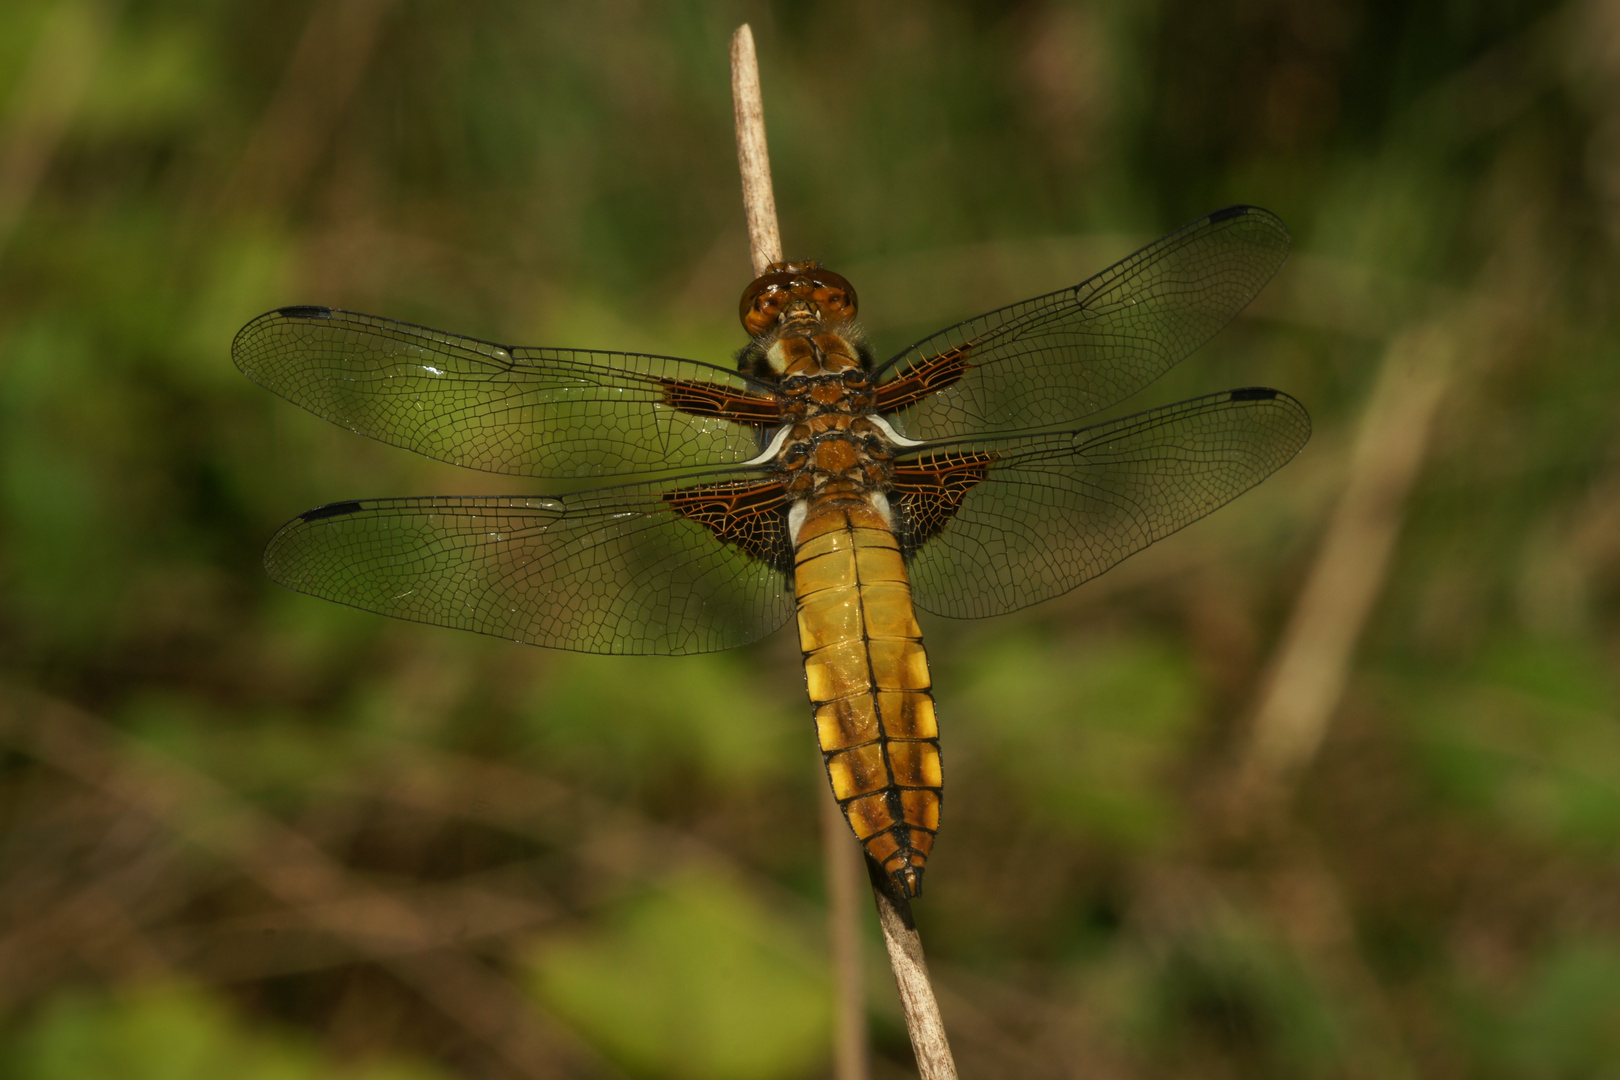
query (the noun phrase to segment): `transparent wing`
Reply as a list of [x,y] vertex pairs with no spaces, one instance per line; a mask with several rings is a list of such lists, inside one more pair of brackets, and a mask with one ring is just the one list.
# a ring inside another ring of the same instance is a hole
[[264,562],[271,577],[291,589],[381,614],[566,650],[620,654],[685,654],[729,648],[759,638],[782,624],[794,609],[781,555],[786,538],[786,507],[779,484],[754,480],[731,480],[665,491],[649,486],[601,489],[560,498],[448,497],[360,500],[313,509],[280,529],[267,548]]
[[883,365],[877,401],[906,436],[927,441],[1042,428],[1078,421],[1141,390],[1218,332],[1254,298],[1285,261],[1290,236],[1280,220],[1262,208],[1239,206],[1217,211],[1165,237],[1079,285],[982,315],[924,339]]
[[688,471],[740,463],[759,452],[757,425],[775,422],[777,405],[735,372],[687,360],[639,354],[503,346],[391,320],[324,307],[290,307],[266,313],[243,327],[232,344],[233,359],[248,378],[322,417],[364,435],[444,461],[492,472],[548,478],[569,478]]
[[915,602],[924,610],[951,617],[974,618],[1005,613],[1063,594],[1151,544],[1202,517],[1251,488],[1295,456],[1310,437],[1310,419],[1298,401],[1273,389],[1251,388],[1210,395],[1076,431],[968,441],[931,448],[897,465],[891,502],[896,508],[902,545],[914,553],[909,565]]

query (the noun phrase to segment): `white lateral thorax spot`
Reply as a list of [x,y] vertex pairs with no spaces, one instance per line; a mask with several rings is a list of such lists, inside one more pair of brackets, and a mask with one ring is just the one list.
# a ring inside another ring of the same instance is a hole
[[784,375],[787,367],[787,359],[786,350],[780,338],[771,345],[766,354],[767,362],[772,370],[779,376]]
[[788,521],[790,537],[795,549],[800,545],[799,534],[806,520],[810,501],[802,499],[793,504],[789,512]]
[[870,415],[864,418],[879,428],[892,444],[899,446],[923,446],[923,441],[910,439],[899,434],[887,420],[880,416]]
[[894,528],[894,520],[892,510],[885,494],[881,491],[874,490],[868,493],[867,497],[870,505],[884,520],[892,532]]
[[790,429],[788,425],[782,425],[766,448],[759,455],[739,464],[744,467],[768,464],[776,458],[789,435]]

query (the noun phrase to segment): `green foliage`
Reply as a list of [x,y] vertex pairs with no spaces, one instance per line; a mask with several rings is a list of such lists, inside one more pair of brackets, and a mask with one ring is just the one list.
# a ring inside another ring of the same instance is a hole
[[601,929],[580,938],[543,940],[532,955],[535,985],[542,999],[638,1076],[722,1080],[767,1080],[808,1075],[825,1058],[830,1025],[830,996],[825,971],[813,950],[801,943],[797,927],[730,882],[710,875],[687,874],[664,883],[655,891],[623,905]]
[[1607,1080],[1620,1075],[1620,948],[1611,940],[1568,938],[1552,946],[1512,992],[1489,991],[1477,984],[1465,984],[1457,993],[1456,1007],[1460,1028],[1468,1039],[1481,1075],[1530,1080]]
[[803,755],[814,743],[810,724],[784,707],[780,695],[763,695],[737,659],[724,653],[672,659],[560,656],[535,685],[526,718],[535,757],[572,773],[583,773],[607,784],[644,782],[662,775],[690,775],[715,785],[747,785],[803,771]]
[[1503,829],[1529,840],[1560,842],[1605,858],[1620,838],[1620,715],[1612,673],[1589,649],[1567,643],[1522,638],[1484,651],[1473,680],[1416,686],[1405,711],[1418,750],[1438,793]]
[[946,703],[947,716],[961,715],[963,736],[977,739],[1010,789],[1042,825],[1077,835],[1099,836],[1128,847],[1154,847],[1177,833],[1179,810],[1165,783],[1193,731],[1198,700],[1197,682],[1186,660],[1172,645],[1146,637],[1075,641],[1011,635],[990,643],[971,662],[969,691],[958,701]]
[[54,1001],[21,1030],[5,1040],[0,1075],[9,1080],[215,1080],[227,1076],[243,1080],[427,1080],[442,1074],[420,1066],[381,1062],[340,1062],[324,1057],[302,1037],[248,1028],[218,1001],[195,989],[170,986],[109,998],[70,994]]
[[1201,1052],[1244,1059],[1254,1077],[1330,1077],[1339,1075],[1339,1064],[1346,1056],[1344,1021],[1337,1013],[1331,996],[1288,948],[1255,919],[1232,913],[1186,938],[1151,972],[1142,972],[1119,1008],[1128,1012],[1127,1026],[1146,1057],[1180,1069],[1194,1068]]

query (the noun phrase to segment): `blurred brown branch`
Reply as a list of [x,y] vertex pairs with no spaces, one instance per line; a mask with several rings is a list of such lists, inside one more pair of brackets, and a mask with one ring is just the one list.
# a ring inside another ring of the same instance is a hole
[[7,910],[7,921],[17,927],[0,940],[0,1011],[14,1006],[39,990],[64,978],[72,964],[81,963],[112,979],[171,973],[173,969],[162,947],[150,939],[131,916],[122,895],[132,876],[142,876],[138,867],[134,875],[127,870],[110,879],[95,880],[28,914]]
[[817,777],[821,794],[824,870],[827,882],[827,925],[834,981],[840,989],[835,1005],[835,1076],[840,1080],[867,1080],[870,1074],[866,1012],[867,1008],[862,941],[860,931],[859,890],[862,861],[861,852],[849,834],[847,823],[830,790],[826,790]]
[[221,196],[224,206],[254,208],[276,212],[284,209],[316,168],[358,88],[393,0],[317,0],[286,66],[280,83],[257,125]]
[[405,957],[526,935],[559,917],[555,907],[459,883],[450,885],[389,890],[389,895],[414,914],[415,920],[404,923],[379,910],[370,895],[338,897],[326,902],[149,932],[148,937],[173,964],[210,981],[243,981],[336,967],[353,962],[357,955],[374,960],[383,956]]
[[1239,798],[1253,809],[1275,804],[1317,751],[1345,687],[1354,646],[1382,588],[1398,533],[1407,494],[1419,471],[1436,413],[1451,379],[1457,345],[1445,324],[1423,324],[1398,336],[1388,349],[1370,400],[1364,410],[1347,469],[1347,482],[1328,522],[1324,539],[1264,682],[1238,784]]
[[790,889],[739,864],[728,851],[691,832],[649,818],[630,807],[600,797],[550,776],[500,763],[399,742],[380,743],[367,778],[342,781],[344,793],[393,802],[433,816],[476,822],[550,842],[565,843],[583,859],[596,861],[593,869],[609,876],[614,886],[655,877],[683,868],[698,866],[733,880],[746,881],[750,890],[766,894],[778,908],[800,907],[798,914],[808,916],[811,910]]
[[1394,337],[1387,349],[1374,388],[1361,414],[1342,492],[1328,520],[1319,550],[1263,679],[1258,703],[1233,785],[1233,806],[1241,828],[1277,819],[1298,780],[1318,752],[1347,686],[1357,643],[1386,582],[1410,492],[1423,466],[1437,415],[1465,371],[1472,381],[1516,342],[1546,304],[1553,277],[1534,241],[1534,223],[1522,220],[1504,234],[1477,287]]
[[1522,219],[1504,233],[1474,292],[1449,297],[1434,313],[1393,336],[1359,421],[1341,493],[1327,521],[1321,544],[1265,674],[1248,736],[1226,794],[1224,826],[1237,838],[1265,838],[1273,847],[1260,877],[1272,898],[1273,917],[1304,962],[1348,1004],[1347,1014],[1359,1018],[1365,1054],[1357,1058],[1357,1076],[1418,1076],[1386,992],[1359,954],[1351,904],[1309,837],[1289,823],[1291,804],[1302,777],[1318,756],[1350,682],[1357,645],[1387,582],[1410,495],[1425,463],[1442,409],[1468,397],[1464,388],[1515,347],[1547,302],[1552,275],[1535,241],[1534,222]]
[[32,200],[91,81],[112,34],[118,3],[93,0],[67,0],[56,7],[36,42],[29,63],[5,113],[0,118],[0,256],[4,251]]
[[[438,922],[405,899],[362,882],[301,835],[241,799],[214,780],[125,737],[82,711],[38,695],[8,687],[0,691],[0,739],[84,784],[105,792],[239,869],[273,897],[396,976],[488,1048],[520,1076],[541,1078],[617,1074],[567,1030],[548,1018],[511,983],[446,940]],[[413,942],[421,950],[402,955],[396,946],[378,941],[378,927],[388,936]]]

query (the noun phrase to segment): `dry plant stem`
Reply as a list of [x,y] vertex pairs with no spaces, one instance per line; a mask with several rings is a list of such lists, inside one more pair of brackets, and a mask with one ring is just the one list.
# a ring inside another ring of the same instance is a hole
[[910,1039],[915,1053],[921,1080],[956,1080],[957,1074],[909,902],[898,890],[892,878],[870,859],[865,859],[878,912],[880,925],[895,977]]
[[[752,262],[756,276],[782,257],[766,141],[756,56],[751,29],[745,24],[734,33],[731,46],[732,79],[739,159]],[[887,876],[879,872],[873,879],[878,912],[922,1080],[954,1080],[956,1072],[908,903],[904,897],[886,891]],[[859,903],[851,896],[835,895],[841,887],[852,893],[858,890],[858,873],[845,877],[829,872],[830,918],[847,924],[833,934],[835,943],[845,935],[858,942],[852,916]],[[837,965],[841,1016],[864,1007],[857,950],[853,963]],[[838,1048],[839,1080],[858,1080],[865,1075],[865,1037],[858,1035],[858,1046]],[[824,830],[829,870],[841,856],[835,848],[849,849],[850,837],[841,819]],[[858,1060],[860,1071],[845,1072],[845,1063]],[[839,920],[838,911],[848,911],[849,919]]]
[[756,276],[763,275],[770,263],[782,261],[782,253],[765,132],[759,76],[753,36],[749,25],[743,24],[733,35],[730,52],[736,135],[752,264]]
[[828,928],[834,978],[838,990],[834,1021],[834,1076],[839,1080],[868,1080],[870,1075],[864,980],[858,911],[861,865],[864,858],[830,790],[821,801],[824,856],[828,895]]
[[1328,523],[1326,534],[1267,676],[1238,782],[1239,818],[1255,824],[1273,816],[1287,797],[1295,779],[1315,755],[1344,690],[1355,646],[1384,582],[1401,523],[1405,500],[1424,458],[1434,415],[1452,375],[1456,342],[1443,321],[1410,328],[1392,341],[1358,431],[1345,488]]
[[1440,317],[1398,333],[1391,342],[1357,430],[1344,489],[1332,512],[1319,550],[1263,683],[1261,698],[1235,782],[1232,826],[1240,833],[1265,832],[1282,841],[1282,864],[1271,875],[1270,892],[1279,893],[1277,921],[1320,979],[1360,1015],[1359,1053],[1349,1076],[1406,1078],[1419,1075],[1382,989],[1354,946],[1352,920],[1341,890],[1303,836],[1282,837],[1287,805],[1299,778],[1317,754],[1344,693],[1359,638],[1386,581],[1410,491],[1425,458],[1436,414],[1457,369],[1457,332]]
[[1304,829],[1287,829],[1287,805],[1302,775],[1319,752],[1350,676],[1356,645],[1387,580],[1408,498],[1425,460],[1442,402],[1524,333],[1546,305],[1549,275],[1526,222],[1507,232],[1472,295],[1434,296],[1436,314],[1394,335],[1357,430],[1343,493],[1332,511],[1319,551],[1265,679],[1250,738],[1235,779],[1231,826],[1238,835],[1266,832],[1279,843],[1281,858],[1269,877],[1279,924],[1322,983],[1360,1015],[1354,1076],[1403,1078],[1421,1075],[1380,981],[1360,957],[1350,905]]
[[[834,1059],[836,1080],[865,1080],[868,1076],[864,986],[856,914],[858,907],[858,871],[850,863],[858,856],[850,847],[851,836],[841,813],[829,797],[823,819],[824,862],[827,868],[829,933],[835,983]],[[730,52],[738,158],[753,270],[757,277],[772,263],[781,261],[782,253],[767,148],[756,53],[750,27],[746,23],[733,34]]]

